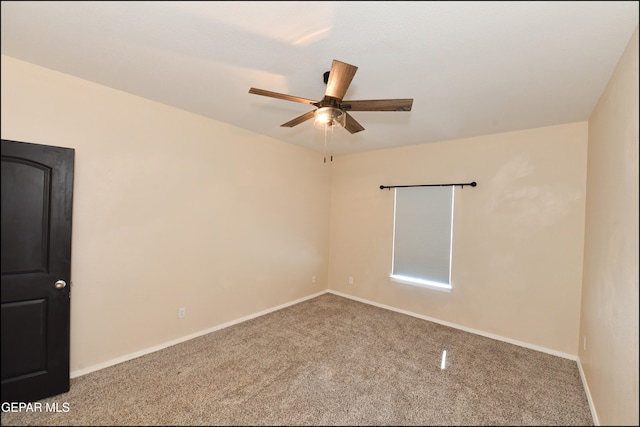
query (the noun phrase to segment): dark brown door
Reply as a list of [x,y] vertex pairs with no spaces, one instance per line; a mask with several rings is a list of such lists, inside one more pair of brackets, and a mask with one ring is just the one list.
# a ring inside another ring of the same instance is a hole
[[1,144],[1,350],[1,389],[2,401],[14,401],[29,402],[69,391],[70,288],[71,229],[74,159],[74,149],[11,141],[2,139]]

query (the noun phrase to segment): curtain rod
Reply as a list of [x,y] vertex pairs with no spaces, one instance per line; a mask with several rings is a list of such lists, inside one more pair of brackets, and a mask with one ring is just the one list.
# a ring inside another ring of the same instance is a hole
[[474,182],[466,183],[461,183],[439,184],[434,184],[412,185],[406,185],[388,186],[380,185],[380,190],[385,189],[411,187],[422,187],[445,186],[458,186],[464,187],[465,185],[473,187],[477,186],[477,184],[474,180]]

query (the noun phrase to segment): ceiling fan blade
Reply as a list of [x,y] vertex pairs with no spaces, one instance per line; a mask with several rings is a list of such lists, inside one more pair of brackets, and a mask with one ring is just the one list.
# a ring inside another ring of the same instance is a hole
[[346,122],[344,128],[352,134],[365,130],[363,129],[365,128],[350,115],[346,112],[345,111],[346,117]]
[[317,101],[299,97],[283,94],[265,90],[255,88],[251,87],[248,93],[271,97],[305,104],[316,105]]
[[411,111],[413,99],[385,99],[381,100],[366,100],[344,101],[341,104],[343,108],[349,111]]
[[330,71],[325,94],[326,97],[331,97],[341,99],[343,98],[358,68],[358,67],[337,60],[333,60],[332,66]]
[[293,127],[301,123],[314,117],[315,110],[312,110],[285,123],[280,126],[283,127]]

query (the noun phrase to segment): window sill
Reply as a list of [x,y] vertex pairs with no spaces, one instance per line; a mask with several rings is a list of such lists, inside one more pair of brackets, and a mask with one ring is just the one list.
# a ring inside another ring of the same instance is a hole
[[452,288],[450,285],[434,282],[416,278],[406,276],[394,275],[393,274],[389,276],[392,281],[409,285],[416,286],[439,291],[444,292],[451,292]]

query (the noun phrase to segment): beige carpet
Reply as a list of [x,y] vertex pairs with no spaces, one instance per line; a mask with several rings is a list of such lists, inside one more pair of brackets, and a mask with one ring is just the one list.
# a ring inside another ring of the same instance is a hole
[[[73,379],[68,393],[40,401],[42,405],[56,403],[61,410],[67,405],[67,412],[2,413],[2,425],[594,425],[576,362],[465,332],[330,294],[324,294],[307,301],[130,361]],[[443,350],[447,350],[446,369],[440,369]]]

